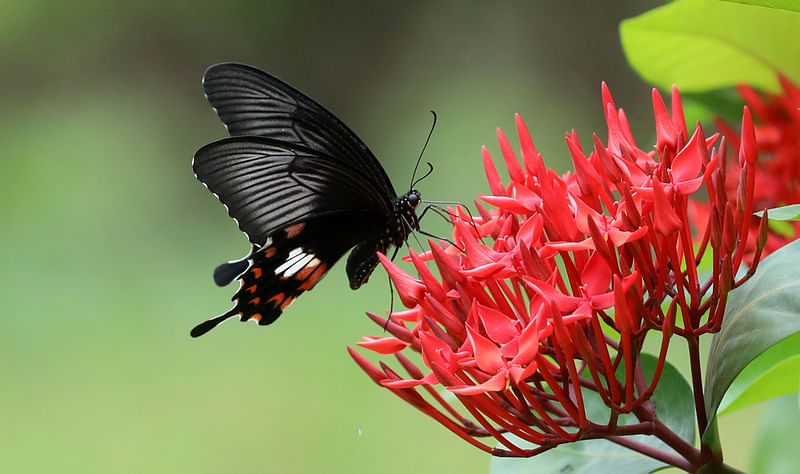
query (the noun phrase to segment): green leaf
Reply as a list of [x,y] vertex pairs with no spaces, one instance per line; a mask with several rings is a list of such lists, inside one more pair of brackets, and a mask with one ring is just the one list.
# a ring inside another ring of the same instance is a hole
[[800,387],[800,333],[796,333],[768,349],[742,370],[725,394],[718,410],[719,415],[726,414],[759,402],[798,391]]
[[[789,221],[793,221],[800,220],[800,204],[794,204],[776,208],[768,209],[768,217],[770,220]],[[753,213],[758,216],[763,215],[764,210]]]
[[694,92],[725,88],[741,83],[772,91],[780,90],[776,73],[781,72],[795,82],[800,82],[800,15],[795,12],[727,2],[704,0],[684,0],[671,3],[622,22],[620,28],[622,45],[630,64],[647,81],[661,88],[669,88],[676,83],[683,92]]
[[728,88],[726,89],[720,89],[704,92],[682,92],[681,97],[683,104],[686,121],[687,124],[694,124],[698,121],[707,122],[716,117],[720,117],[730,123],[741,123],[742,109],[744,104],[743,100],[735,88]]
[[749,471],[755,474],[765,474],[797,472],[797,467],[800,463],[800,451],[798,447],[797,430],[800,425],[800,409],[797,396],[786,396],[770,401],[760,421],[754,448],[753,468]]
[[800,264],[800,241],[796,241],[783,247],[762,261],[753,277],[740,287],[730,293],[721,330],[714,337],[710,350],[704,393],[707,412],[710,418],[715,414],[726,392],[736,378],[749,363],[772,346],[800,331]]
[[[650,472],[666,467],[664,463],[638,453],[606,440],[600,439],[581,441],[562,445],[531,458],[491,458],[490,469],[491,474],[528,474],[534,472],[538,474],[571,474],[607,472]],[[687,381],[673,365],[666,363],[661,378],[652,398],[657,410],[659,419],[689,443],[693,445],[695,432],[694,405],[691,389]],[[584,391],[584,400],[589,419],[598,423],[604,423],[608,418],[609,410],[596,393]],[[673,452],[668,446],[654,436],[636,435],[628,438],[662,450]],[[657,361],[656,357],[648,354],[642,354],[642,366],[647,380],[651,380]],[[638,422],[633,414],[620,416],[619,424],[629,424]],[[515,442],[522,446],[527,444],[517,438]]]
[[800,12],[800,0],[725,0],[734,3],[739,3],[778,9],[782,9],[791,11]]

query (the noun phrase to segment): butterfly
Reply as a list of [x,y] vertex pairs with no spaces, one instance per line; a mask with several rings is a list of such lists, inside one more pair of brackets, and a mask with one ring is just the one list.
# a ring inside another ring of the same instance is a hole
[[220,264],[213,272],[215,284],[225,286],[238,278],[240,286],[232,299],[236,304],[228,311],[201,323],[191,330],[191,337],[203,335],[227,319],[237,317],[243,322],[254,320],[260,325],[272,324],[298,296],[314,287],[333,265],[352,247],[346,266],[350,287],[356,290],[366,282],[378,263],[377,253],[403,245],[412,231],[419,230],[419,220],[415,211],[422,199],[413,182],[408,192],[398,197],[385,171],[367,146],[342,122],[318,103],[277,78],[251,66],[226,62],[212,66],[204,73],[203,84],[206,97],[232,136],[201,147],[195,154],[192,165],[195,177],[218,198],[251,242],[251,250],[244,258]]

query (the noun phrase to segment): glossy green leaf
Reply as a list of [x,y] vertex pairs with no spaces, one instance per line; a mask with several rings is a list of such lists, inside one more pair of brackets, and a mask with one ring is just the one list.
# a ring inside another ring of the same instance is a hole
[[[638,453],[606,440],[598,439],[565,444],[530,458],[492,458],[490,469],[491,474],[527,474],[531,473],[544,474],[593,474],[601,472],[650,472],[666,467],[664,463]],[[693,396],[689,384],[676,368],[666,362],[661,378],[652,398],[656,406],[659,418],[681,437],[690,443],[694,442],[695,428]],[[584,399],[589,419],[602,424],[608,418],[609,411],[598,395],[586,391]],[[667,451],[674,452],[668,446],[653,436],[637,435],[630,438],[653,447]],[[647,380],[651,378],[657,361],[655,357],[648,354],[642,354],[642,364]],[[620,424],[636,423],[635,416],[628,414],[620,417]],[[519,445],[526,445],[522,441],[516,440]]]
[[771,8],[788,10],[791,11],[800,12],[800,0],[725,0],[733,3],[737,3],[760,6]]
[[[800,220],[800,204],[794,204],[771,209],[768,209],[768,217],[770,220],[789,221],[793,221]],[[759,216],[763,215],[763,211],[759,211],[753,214]]]
[[776,72],[780,72],[796,82],[800,82],[800,14],[790,11],[727,2],[703,0],[685,0],[673,2],[622,22],[620,28],[622,44],[630,64],[645,80],[661,88],[669,88],[676,83],[682,92],[696,92],[724,88],[743,83],[775,92],[779,89]]
[[772,346],[800,331],[800,264],[800,241],[795,241],[777,251],[761,262],[754,276],[739,288],[730,293],[721,330],[714,337],[710,350],[704,391],[707,413],[714,414],[732,383],[747,365]]
[[741,122],[742,112],[744,103],[738,91],[734,88],[728,88],[726,89],[720,89],[704,92],[687,92],[681,91],[681,95],[687,124],[693,124],[698,121],[707,122],[716,117],[720,117],[729,123],[736,124]]
[[797,472],[800,465],[800,450],[798,446],[797,430],[800,425],[800,407],[797,396],[785,396],[769,402],[758,427],[751,473],[758,474],[792,473]]
[[722,415],[768,399],[779,397],[797,391],[799,387],[800,375],[800,333],[796,333],[773,346],[758,357],[744,368],[734,381],[723,398],[718,411]]

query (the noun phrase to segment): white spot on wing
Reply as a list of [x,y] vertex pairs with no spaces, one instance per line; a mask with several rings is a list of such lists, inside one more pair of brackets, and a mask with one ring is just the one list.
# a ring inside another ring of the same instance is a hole
[[304,254],[304,256],[285,271],[284,276],[289,277],[294,276],[297,272],[306,267],[306,266],[311,260],[315,258],[313,254]]
[[290,251],[289,255],[289,259],[291,259],[295,257],[299,254],[303,253],[303,249],[299,247]]
[[[280,275],[286,271],[285,276],[290,276],[299,271],[299,268],[290,274],[287,270],[294,267],[298,262],[306,258],[310,259],[313,258],[313,254],[310,255],[305,253],[302,248],[298,247],[290,251],[289,256],[286,261],[279,266],[275,269],[275,274]],[[305,265],[306,261],[301,267]]]

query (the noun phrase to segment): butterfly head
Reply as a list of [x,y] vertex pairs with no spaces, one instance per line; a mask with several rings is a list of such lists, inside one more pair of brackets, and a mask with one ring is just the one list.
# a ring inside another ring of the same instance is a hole
[[411,209],[416,209],[421,201],[421,196],[419,191],[415,189],[411,189],[404,197],[404,200]]
[[415,211],[422,201],[420,192],[412,188],[409,192],[394,201],[394,217],[387,229],[389,229],[389,236],[388,241],[395,245],[401,245],[413,230],[419,230],[419,220]]

